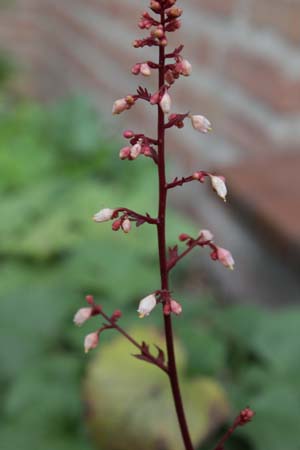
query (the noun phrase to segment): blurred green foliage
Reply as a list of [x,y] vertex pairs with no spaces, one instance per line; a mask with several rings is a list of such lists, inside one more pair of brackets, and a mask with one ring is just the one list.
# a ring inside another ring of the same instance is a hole
[[[83,336],[95,327],[96,317],[83,329],[76,329],[72,324],[73,313],[83,304],[84,294],[93,293],[109,313],[119,306],[124,312],[123,325],[132,327],[136,322],[136,311],[138,299],[157,288],[156,239],[154,227],[147,225],[126,235],[112,232],[109,224],[96,225],[89,219],[99,208],[125,205],[141,212],[155,214],[157,193],[154,167],[142,158],[133,164],[118,161],[117,143],[102,130],[97,115],[83,99],[72,99],[47,109],[30,103],[14,104],[2,102],[0,113],[0,200],[1,204],[0,239],[1,276],[0,287],[0,393],[0,425],[1,445],[4,450],[80,450],[91,450],[82,421],[81,382],[85,377],[87,361],[82,348]],[[253,423],[243,428],[231,443],[232,449],[243,448],[247,450],[297,450],[300,397],[300,366],[298,352],[299,309],[277,313],[267,312],[259,308],[234,306],[222,308],[211,298],[190,298],[187,292],[178,297],[184,304],[184,315],[175,321],[176,331],[186,354],[186,363],[182,375],[185,385],[192,384],[199,375],[219,382],[210,381],[220,391],[220,382],[227,389],[233,414],[248,404],[258,412]],[[174,243],[179,232],[194,232],[193,227],[171,211],[168,222],[170,243]],[[103,336],[100,348],[91,355],[91,365],[101,363],[101,354],[107,355],[113,338],[109,333]],[[161,326],[159,315],[154,314],[143,322],[143,326]],[[179,289],[185,274],[177,271],[174,286]],[[140,376],[138,371],[132,382],[132,391],[138,385]],[[101,376],[109,373],[110,367],[100,364]],[[138,415],[140,405],[135,400],[131,405]],[[133,361],[140,366],[143,373],[143,362]]]
[[[132,448],[148,450],[182,450],[182,442],[167,376],[163,374],[154,365],[142,363],[129,355],[133,353],[132,345],[120,335],[110,343],[102,347],[101,351],[96,355],[89,368],[85,384],[85,400],[89,413],[87,417],[90,433],[101,448],[116,450],[131,450]],[[181,382],[181,388],[192,440],[195,445],[203,442],[209,431],[215,430],[228,416],[228,403],[224,391],[217,381],[207,376],[188,377],[186,370],[186,351],[176,341],[177,367]],[[166,352],[164,338],[158,330],[141,325],[130,330],[130,334],[140,342],[154,343]],[[151,352],[155,354],[156,349],[152,347]]]

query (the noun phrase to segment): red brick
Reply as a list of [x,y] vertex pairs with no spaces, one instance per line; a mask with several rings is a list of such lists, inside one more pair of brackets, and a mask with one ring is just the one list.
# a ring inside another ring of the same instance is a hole
[[241,86],[251,95],[265,102],[268,106],[277,111],[283,113],[300,112],[300,78],[296,80],[288,78],[278,66],[271,62],[257,55],[246,53],[238,49],[231,49],[227,55],[224,70],[224,75],[237,83]]
[[233,201],[237,201],[245,211],[252,215],[257,226],[261,228],[265,233],[265,238],[273,240],[273,244],[277,245],[281,245],[283,250],[287,250],[288,245],[300,248],[300,214],[299,203],[300,179],[298,175],[300,160],[300,156],[296,154],[285,154],[281,156],[275,156],[271,153],[266,153],[261,157],[251,162],[223,170],[223,172],[228,181],[229,191]]
[[215,14],[219,16],[228,16],[232,14],[235,7],[237,3],[237,0],[192,0],[191,2],[194,7],[194,5],[198,7],[201,12],[201,9],[213,14]]
[[263,28],[270,28],[282,34],[282,35],[296,44],[300,44],[300,4],[298,0],[294,0],[286,2],[282,0],[253,0],[252,5],[250,2],[250,16],[254,24]]

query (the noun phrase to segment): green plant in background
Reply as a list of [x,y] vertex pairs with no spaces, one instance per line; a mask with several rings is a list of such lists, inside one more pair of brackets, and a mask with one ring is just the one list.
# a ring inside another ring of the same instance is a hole
[[[122,240],[109,230],[97,227],[89,219],[102,197],[114,204],[121,200],[139,209],[144,207],[146,197],[151,210],[155,195],[147,184],[148,172],[142,161],[138,162],[141,175],[136,190],[118,158],[112,158],[112,140],[101,132],[98,119],[85,100],[77,98],[58,104],[47,111],[32,103],[13,105],[9,101],[0,116],[0,251],[1,259],[0,282],[0,425],[1,447],[5,450],[89,450],[94,449],[109,450],[109,445],[99,446],[99,438],[93,427],[94,420],[100,420],[90,404],[89,387],[100,370],[101,377],[110,376],[112,366],[103,361],[111,347],[121,345],[109,335],[103,337],[100,350],[85,372],[86,358],[78,359],[84,333],[74,329],[71,319],[75,305],[90,288],[100,296],[108,307],[112,303],[128,311],[136,308],[135,302],[148,286],[150,290],[156,278],[155,263],[155,236],[145,227],[142,234],[133,231]],[[274,314],[254,307],[229,306],[223,309],[211,298],[189,296],[185,293],[185,320],[176,323],[180,344],[177,351],[186,356],[179,362],[184,380],[192,383],[200,372],[213,388],[219,405],[227,408],[222,385],[226,390],[230,406],[236,410],[249,401],[260,417],[248,428],[243,428],[231,442],[230,450],[294,450],[298,437],[300,370],[298,352],[299,308]],[[183,227],[192,233],[194,228],[173,214],[171,238],[175,238]],[[211,424],[204,419],[200,439],[211,430]],[[112,448],[120,449],[121,435],[114,433]],[[94,399],[96,406],[104,394],[100,384]],[[130,328],[136,320],[128,313],[124,324]],[[133,362],[128,354],[128,365],[124,360],[124,370],[128,373]],[[82,420],[83,413],[91,439],[87,439]],[[128,390],[136,388],[136,379],[132,378],[132,388],[128,379]],[[184,269],[180,274],[179,290],[185,278]],[[145,388],[145,396],[153,384],[152,378]],[[105,391],[105,401],[111,403],[110,393]],[[137,429],[128,429],[128,436],[137,433]],[[85,387],[80,398],[81,379]],[[150,443],[155,437],[151,431]],[[158,389],[165,389],[158,382]],[[127,189],[122,188],[125,180]]]

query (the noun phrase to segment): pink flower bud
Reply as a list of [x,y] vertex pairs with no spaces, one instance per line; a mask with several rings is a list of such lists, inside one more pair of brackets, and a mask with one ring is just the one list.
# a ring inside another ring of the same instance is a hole
[[119,114],[128,109],[129,109],[129,106],[125,98],[123,98],[115,101],[113,105],[112,112],[113,115]]
[[116,309],[112,315],[111,319],[114,321],[115,321],[122,317],[122,313],[118,308],[117,311]]
[[89,304],[93,306],[94,304],[94,297],[91,295],[87,295],[85,298],[88,304]]
[[115,210],[113,209],[107,208],[105,208],[101,210],[93,216],[93,220],[98,223],[107,221],[111,220]]
[[141,318],[148,316],[155,307],[157,302],[156,303],[156,298],[154,294],[151,294],[147,296],[140,301],[138,311],[140,319]]
[[91,307],[87,307],[85,308],[80,308],[75,315],[73,321],[76,325],[80,326],[89,319],[92,315],[92,313],[93,309]]
[[210,121],[205,117],[201,115],[189,115],[190,118],[192,123],[193,128],[198,131],[204,133],[206,133],[212,129]]
[[151,0],[150,4],[150,8],[153,10],[151,11],[158,12],[161,10],[161,7],[158,1],[152,0]]
[[131,130],[125,130],[123,133],[123,137],[127,139],[129,139],[133,137],[134,136],[134,132]]
[[209,230],[200,230],[198,237],[198,240],[200,244],[204,244],[203,243],[212,241],[214,236],[213,235]]
[[248,407],[246,408],[240,412],[238,419],[239,425],[242,426],[251,421],[255,414],[253,410],[252,410]]
[[99,337],[98,332],[94,332],[89,334],[85,337],[84,344],[85,353],[87,353],[92,349],[96,348],[98,344],[99,340]]
[[160,106],[164,114],[168,114],[170,112],[171,108],[171,98],[167,91],[165,92],[160,101]]
[[136,64],[132,67],[131,71],[133,75],[138,75],[140,72],[141,68],[141,64],[138,63]]
[[120,229],[122,222],[122,220],[120,219],[118,219],[114,221],[112,225],[112,230],[114,231],[118,231]]
[[223,177],[218,176],[210,175],[211,183],[214,190],[220,198],[222,198],[226,203],[227,189],[227,188]]
[[125,160],[126,159],[130,156],[131,148],[132,147],[126,146],[128,147],[123,147],[120,151],[119,156],[121,160]]
[[140,73],[145,76],[150,76],[151,74],[151,70],[148,64],[146,63],[142,63],[140,69]]
[[122,226],[121,224],[122,229],[126,234],[130,232],[131,228],[131,223],[129,219],[126,219],[122,222]]
[[141,144],[138,141],[136,144],[131,147],[130,151],[130,155],[131,159],[135,159],[141,154],[142,148]]
[[179,239],[182,243],[183,242],[187,240],[190,239],[190,236],[187,234],[183,233],[179,235]]
[[230,252],[227,250],[223,248],[219,247],[217,247],[217,253],[216,255],[218,260],[226,267],[232,270],[234,269],[234,265],[235,263],[233,258]]
[[153,94],[150,99],[150,104],[152,104],[153,105],[158,103],[160,98],[160,94],[161,93],[157,92]]
[[165,303],[163,307],[163,311],[164,315],[170,315],[171,311],[171,307],[169,302],[167,303]]
[[142,149],[143,154],[148,157],[151,157],[152,155],[151,148],[147,145],[148,146],[144,146]]
[[184,11],[180,8],[176,7],[173,7],[166,11],[166,12],[168,16],[169,17],[173,18],[177,18],[181,16],[183,12]]
[[160,39],[164,37],[164,33],[163,29],[157,28],[151,32],[151,35],[156,38]]
[[205,179],[206,174],[201,171],[200,171],[193,173],[192,178],[195,180],[197,180],[202,183],[206,180]]
[[182,306],[176,301],[172,299],[171,298],[170,304],[171,312],[172,312],[177,315],[180,315],[182,311]]

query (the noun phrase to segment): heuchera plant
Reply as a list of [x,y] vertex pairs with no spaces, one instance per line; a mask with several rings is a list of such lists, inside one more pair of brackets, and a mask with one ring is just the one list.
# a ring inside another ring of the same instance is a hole
[[[149,35],[145,38],[134,41],[133,46],[138,49],[145,46],[158,48],[159,55],[158,62],[146,61],[135,64],[131,70],[133,75],[151,76],[153,71],[158,71],[158,90],[152,94],[146,89],[140,86],[135,94],[130,94],[114,102],[112,112],[114,116],[130,109],[140,100],[146,101],[157,108],[157,136],[152,138],[126,129],[123,134],[130,144],[122,148],[119,155],[122,160],[132,161],[142,156],[150,158],[157,167],[159,184],[158,217],[151,217],[148,213],[144,215],[124,207],[102,209],[94,215],[94,221],[98,223],[112,221],[112,229],[116,231],[121,230],[125,233],[129,233],[134,222],[138,226],[147,223],[156,227],[157,231],[160,274],[160,288],[142,298],[138,306],[139,318],[147,317],[160,303],[164,321],[167,358],[161,348],[157,347],[158,354],[153,354],[146,342],[139,343],[120,326],[121,311],[117,310],[110,316],[105,313],[100,305],[95,303],[93,296],[87,296],[86,300],[89,306],[78,310],[74,318],[75,324],[81,325],[93,316],[98,315],[105,319],[104,325],[85,337],[84,346],[86,352],[97,347],[100,333],[108,329],[114,329],[128,339],[137,350],[135,357],[158,367],[168,376],[170,383],[179,424],[184,444],[186,450],[193,449],[180,390],[175,357],[172,323],[172,314],[179,315],[183,312],[181,304],[172,297],[169,287],[169,273],[179,262],[195,248],[206,247],[210,248],[210,257],[232,270],[234,266],[234,259],[229,251],[217,245],[210,230],[201,230],[197,236],[193,237],[184,233],[179,236],[179,241],[187,247],[181,253],[177,245],[167,248],[166,241],[166,217],[167,195],[169,190],[193,181],[202,183],[206,180],[210,181],[212,188],[220,198],[226,201],[227,191],[224,177],[200,169],[189,176],[176,178],[169,183],[166,178],[165,159],[165,132],[172,127],[183,128],[187,119],[196,131],[206,133],[212,129],[208,119],[202,115],[187,113],[182,114],[174,113],[170,114],[172,101],[170,95],[171,87],[180,76],[190,76],[193,67],[182,55],[183,45],[168,53],[165,51],[168,44],[168,33],[177,31],[181,25],[179,18],[182,14],[183,10],[175,5],[176,0],[152,0],[149,5],[153,15],[143,11],[138,27],[149,31]],[[214,449],[222,450],[226,441],[238,426],[242,426],[251,420],[254,413],[250,408],[246,408],[238,415],[230,428]]]

